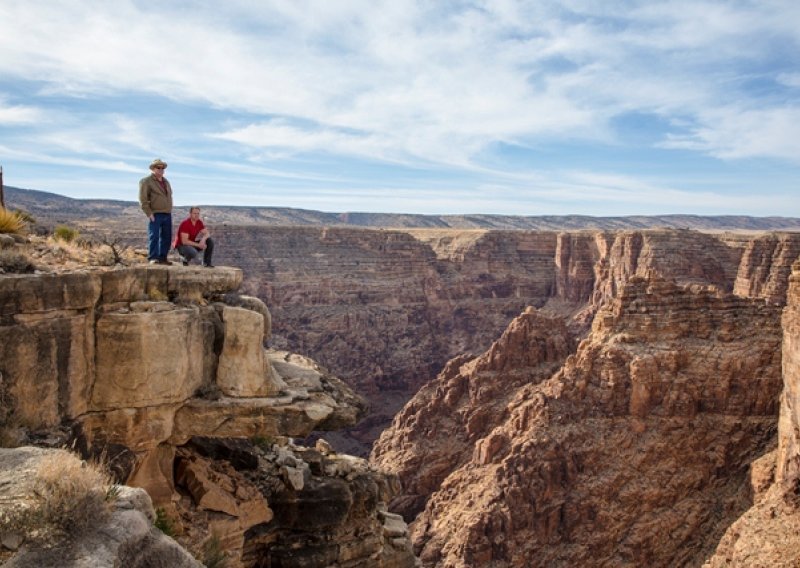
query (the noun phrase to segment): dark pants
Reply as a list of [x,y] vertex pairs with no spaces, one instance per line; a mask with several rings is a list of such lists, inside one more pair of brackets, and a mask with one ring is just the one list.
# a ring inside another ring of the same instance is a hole
[[148,228],[149,245],[148,260],[166,260],[172,243],[172,218],[171,213],[154,213],[154,221],[149,221]]
[[[182,257],[188,262],[189,262],[196,258],[201,251],[198,249],[190,245],[178,245],[177,250]],[[206,241],[206,247],[203,251],[203,265],[211,265],[214,246],[213,238],[208,238]]]

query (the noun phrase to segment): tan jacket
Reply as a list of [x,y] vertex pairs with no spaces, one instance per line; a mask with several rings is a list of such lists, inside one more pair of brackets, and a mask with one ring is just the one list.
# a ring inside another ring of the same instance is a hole
[[173,205],[172,196],[172,190],[170,185],[166,178],[163,178],[167,191],[164,191],[155,176],[152,174],[141,179],[139,183],[139,199],[142,209],[148,218],[154,213],[171,213]]

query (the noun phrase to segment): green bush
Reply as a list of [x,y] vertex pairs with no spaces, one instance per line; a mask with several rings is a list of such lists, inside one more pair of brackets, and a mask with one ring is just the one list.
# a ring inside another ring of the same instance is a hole
[[251,438],[251,442],[262,450],[265,451],[271,451],[272,447],[276,442],[275,438],[271,436],[267,435],[256,435]]
[[54,233],[54,237],[58,240],[68,243],[70,243],[74,241],[78,238],[79,234],[78,230],[64,225],[60,225],[55,228]]
[[171,520],[163,508],[156,508],[156,518],[154,524],[154,526],[167,536],[173,537],[177,534],[172,519]]
[[29,212],[19,209],[15,209],[14,212],[23,222],[32,225],[36,224],[35,218]]
[[220,539],[216,534],[212,534],[203,546],[203,557],[202,561],[206,568],[227,568],[227,556],[225,552],[222,548]]

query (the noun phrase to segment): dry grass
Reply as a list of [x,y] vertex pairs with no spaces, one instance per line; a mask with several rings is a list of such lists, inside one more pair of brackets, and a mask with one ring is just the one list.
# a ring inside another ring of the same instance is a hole
[[45,538],[56,533],[74,535],[81,534],[91,525],[102,524],[110,512],[110,506],[117,494],[117,489],[110,476],[101,465],[84,461],[69,452],[60,452],[43,457],[33,480],[33,501],[27,506],[4,512],[0,515],[0,532],[9,531],[24,534],[27,539]]
[[42,508],[43,518],[46,523],[60,528],[68,532],[81,531],[93,522],[102,521],[108,514],[108,494],[113,485],[110,475],[95,464],[80,460],[76,455],[60,453],[44,458],[39,468],[35,484],[35,491],[44,501]]
[[26,231],[26,223],[22,216],[17,212],[11,212],[4,208],[0,207],[0,233],[13,234],[24,234]]

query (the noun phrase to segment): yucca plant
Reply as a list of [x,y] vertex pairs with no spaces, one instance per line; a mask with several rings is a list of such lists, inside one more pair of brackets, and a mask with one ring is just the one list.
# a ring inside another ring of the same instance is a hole
[[0,206],[0,233],[11,234],[23,234],[25,231],[25,220],[16,212],[12,212]]

